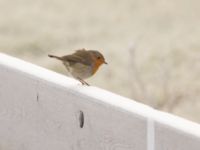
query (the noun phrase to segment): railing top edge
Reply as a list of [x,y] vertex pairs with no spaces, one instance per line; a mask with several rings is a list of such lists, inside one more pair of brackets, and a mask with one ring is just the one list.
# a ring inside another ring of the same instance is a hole
[[82,86],[79,82],[74,79],[68,77],[52,71],[41,67],[19,59],[2,53],[0,53],[0,66],[1,64],[8,67],[25,73],[29,75],[34,76],[39,79],[45,80],[61,86],[67,88],[67,90],[72,90],[70,91],[74,93],[83,95],[97,99],[106,103],[108,103],[135,113],[137,113],[140,115],[144,115],[144,116],[148,115],[152,108],[148,106],[134,101],[129,99],[110,92],[93,86]]
[[73,79],[41,67],[35,65],[2,53],[0,53],[0,66],[2,65],[11,68],[25,73],[31,76],[35,76],[35,77],[40,79],[45,80],[54,84],[60,85],[75,93],[93,98],[100,101],[102,103],[114,106],[115,107],[120,108],[128,112],[137,114],[146,118],[154,120],[163,124],[165,124],[172,127],[197,136],[200,137],[200,125],[191,121],[163,112],[161,112],[152,108],[148,106],[134,101],[129,99],[110,92],[96,87],[90,86],[89,87],[80,85],[79,82]]

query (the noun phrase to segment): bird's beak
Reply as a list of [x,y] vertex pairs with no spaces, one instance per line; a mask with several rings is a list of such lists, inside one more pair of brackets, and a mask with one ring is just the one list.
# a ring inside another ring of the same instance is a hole
[[108,64],[105,60],[104,63],[105,64],[107,65]]

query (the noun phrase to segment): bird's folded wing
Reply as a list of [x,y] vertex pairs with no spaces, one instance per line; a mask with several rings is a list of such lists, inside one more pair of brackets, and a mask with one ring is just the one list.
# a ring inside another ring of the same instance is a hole
[[87,51],[83,50],[77,50],[74,54],[70,55],[63,56],[62,59],[63,61],[67,61],[71,64],[69,65],[72,65],[76,63],[81,63],[87,65],[92,65],[92,62],[91,64],[92,60],[91,56]]

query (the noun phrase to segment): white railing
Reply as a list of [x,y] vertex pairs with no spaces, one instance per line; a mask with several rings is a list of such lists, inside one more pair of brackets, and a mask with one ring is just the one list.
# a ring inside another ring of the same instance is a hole
[[0,53],[0,150],[200,150],[200,125],[172,115],[152,109],[152,108],[101,89],[91,86],[83,86],[78,82],[72,79],[40,67]]

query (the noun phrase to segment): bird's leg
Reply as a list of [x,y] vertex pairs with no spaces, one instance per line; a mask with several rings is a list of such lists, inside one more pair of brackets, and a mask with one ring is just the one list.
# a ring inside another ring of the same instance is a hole
[[81,85],[85,85],[90,86],[87,82],[82,79],[78,77],[76,78],[83,84]]

